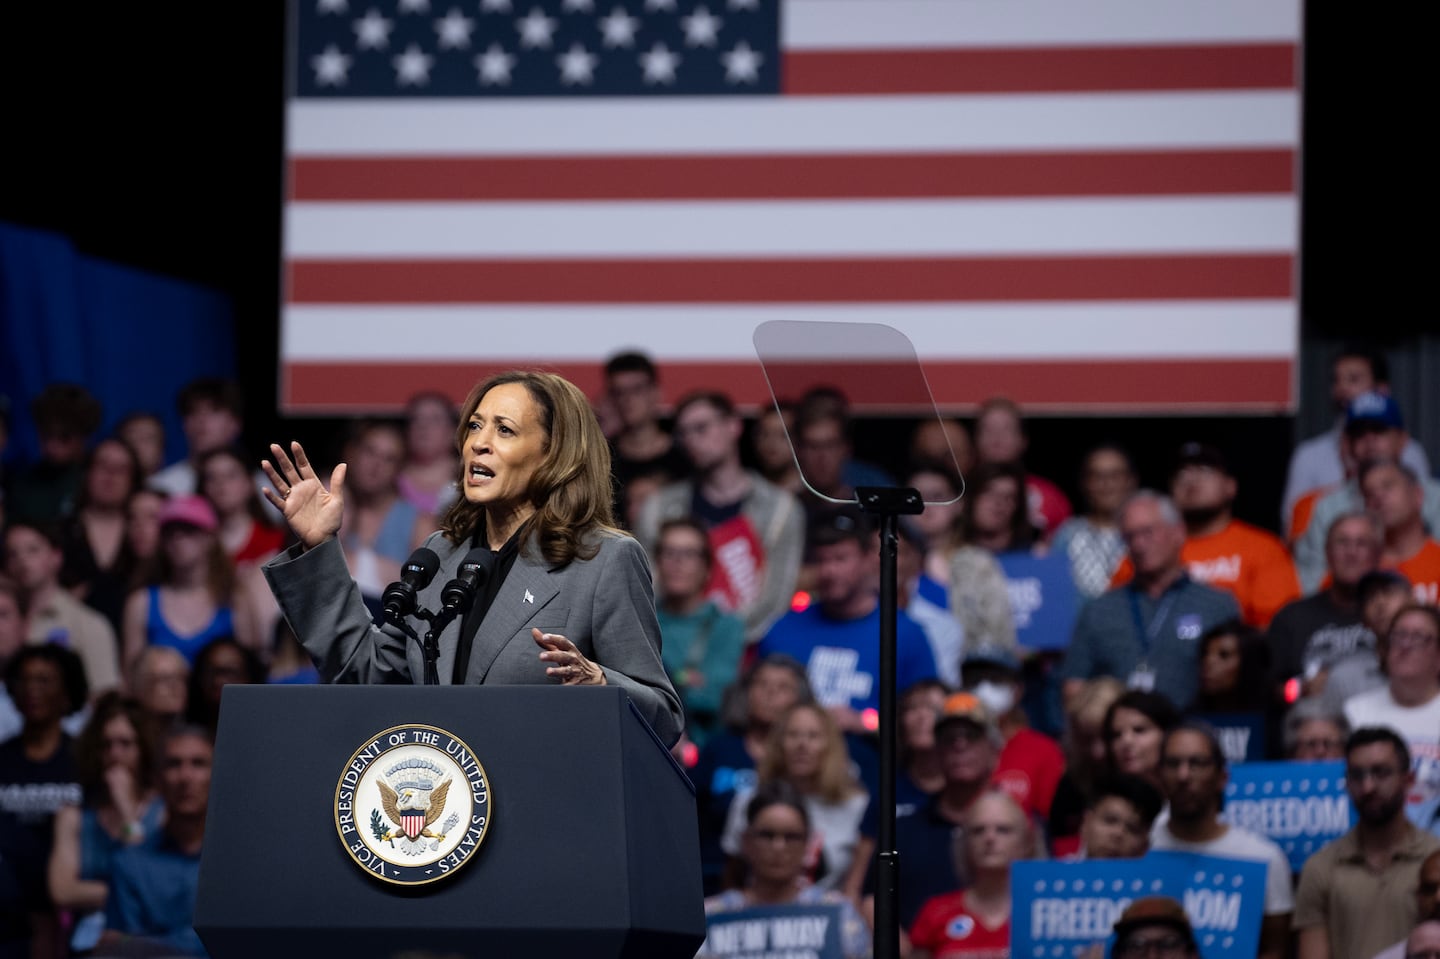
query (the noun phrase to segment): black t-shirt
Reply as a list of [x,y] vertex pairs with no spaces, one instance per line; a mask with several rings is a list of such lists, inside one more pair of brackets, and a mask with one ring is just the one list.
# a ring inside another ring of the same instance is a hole
[[1314,671],[1328,667],[1359,650],[1374,649],[1375,637],[1362,623],[1358,610],[1342,607],[1333,600],[1329,591],[1325,590],[1286,605],[1274,617],[1267,633],[1273,657],[1272,679],[1279,684],[1292,677],[1312,675]]
[[44,909],[50,902],[46,885],[46,861],[52,841],[54,815],[63,805],[80,805],[82,794],[73,757],[71,738],[63,736],[60,745],[50,757],[34,762],[25,756],[20,736],[0,742],[0,818],[7,821],[10,867],[31,909]]

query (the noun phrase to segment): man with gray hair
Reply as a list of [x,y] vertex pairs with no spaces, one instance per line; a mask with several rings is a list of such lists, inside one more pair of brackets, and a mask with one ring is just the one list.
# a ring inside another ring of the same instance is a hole
[[1326,534],[1325,551],[1329,580],[1325,587],[1282,608],[1272,620],[1266,637],[1272,652],[1272,677],[1278,691],[1291,679],[1299,680],[1302,695],[1319,694],[1329,668],[1355,653],[1374,649],[1374,636],[1363,622],[1358,596],[1359,582],[1379,566],[1384,532],[1375,517],[1363,512],[1349,512],[1336,517]]
[[1180,555],[1186,536],[1184,524],[1172,500],[1152,490],[1143,490],[1132,496],[1120,510],[1119,528],[1135,573],[1132,580],[1095,598],[1080,611],[1061,672],[1067,701],[1081,689],[1085,680],[1104,675],[1117,677],[1135,689],[1151,690],[1167,696],[1179,710],[1188,707],[1196,695],[1199,671],[1198,640],[1211,627],[1241,614],[1233,596],[1190,579]]

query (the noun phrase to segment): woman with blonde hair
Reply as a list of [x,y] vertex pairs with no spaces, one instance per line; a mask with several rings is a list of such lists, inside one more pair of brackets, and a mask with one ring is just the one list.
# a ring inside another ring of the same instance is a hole
[[493,376],[475,386],[465,402],[455,442],[462,461],[460,492],[426,542],[436,569],[431,581],[413,597],[418,609],[442,609],[442,591],[467,559],[493,567],[468,611],[443,627],[433,659],[405,633],[429,629],[411,613],[402,628],[391,622],[376,627],[347,568],[338,535],[344,517],[346,464],[335,466],[328,487],[321,482],[300,444],[270,447],[273,459],[262,464],[274,487],[265,494],[283,513],[299,543],[262,567],[273,594],[327,682],[381,683],[506,684],[621,685],[667,746],[678,740],[684,719],[679,701],[662,665],[650,567],[643,548],[613,524],[610,452],[588,400],[573,384],[554,374],[514,371]]
[[[841,730],[825,708],[808,702],[792,707],[773,728],[765,753],[757,768],[757,789],[771,782],[787,782],[803,799],[810,816],[812,837],[806,858],[807,873],[819,887],[843,890],[856,899],[874,843],[860,834],[860,824],[870,800],[869,795],[856,778]],[[754,791],[737,791],[720,843],[730,857],[740,857],[747,805]]]
[[1112,677],[1097,677],[1086,682],[1067,704],[1065,726],[1062,743],[1066,756],[1066,770],[1058,784],[1049,815],[1048,832],[1051,852],[1058,857],[1079,851],[1080,829],[1092,785],[1106,770],[1106,742],[1105,719],[1110,706],[1125,693],[1125,684]]

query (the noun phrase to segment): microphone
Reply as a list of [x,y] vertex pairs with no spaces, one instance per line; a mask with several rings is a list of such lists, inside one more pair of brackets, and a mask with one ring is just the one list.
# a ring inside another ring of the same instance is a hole
[[469,551],[462,560],[455,578],[445,585],[441,594],[444,607],[442,614],[449,613],[453,616],[466,613],[473,604],[479,589],[485,585],[495,566],[495,554],[487,548],[478,547]]
[[413,552],[402,568],[402,579],[387,586],[382,595],[382,601],[385,619],[398,624],[407,616],[415,611],[417,604],[417,592],[427,587],[440,567],[439,557],[433,550],[422,547]]

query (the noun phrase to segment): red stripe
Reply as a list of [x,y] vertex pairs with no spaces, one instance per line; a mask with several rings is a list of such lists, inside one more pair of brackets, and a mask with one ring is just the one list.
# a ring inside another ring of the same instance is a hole
[[288,303],[644,303],[1034,301],[1116,299],[1286,298],[1293,296],[1294,258],[1279,253],[1257,255],[878,259],[480,260],[299,260],[291,263]]
[[1293,150],[1239,150],[1058,153],[802,155],[725,157],[675,156],[457,158],[453,157],[299,158],[290,164],[291,202],[350,201],[659,200],[1058,196],[1293,193],[1296,157]]
[[954,93],[960,94],[1223,89],[1294,89],[1297,84],[1297,47],[1290,43],[1148,46],[1111,46],[1005,49],[916,49],[805,51],[787,53],[782,70],[782,89],[790,95]]
[[[1286,359],[1141,360],[1067,361],[923,362],[936,404],[957,412],[971,410],[987,397],[1005,394],[1035,412],[1109,411],[1113,412],[1202,411],[1284,412],[1292,403],[1294,364]],[[490,364],[386,362],[288,362],[283,369],[282,403],[286,413],[338,414],[398,412],[413,393],[435,389],[462,399],[476,382],[501,369],[537,366],[533,356]],[[748,362],[663,362],[662,389],[670,402],[695,389],[721,389],[747,409],[769,404],[771,396],[759,360]],[[789,371],[770,368],[772,377],[787,382],[841,384],[859,413],[919,412],[914,405],[899,408],[893,366],[830,363],[791,381]],[[589,396],[599,396],[602,379],[601,362],[544,363],[543,366],[572,380]]]

